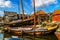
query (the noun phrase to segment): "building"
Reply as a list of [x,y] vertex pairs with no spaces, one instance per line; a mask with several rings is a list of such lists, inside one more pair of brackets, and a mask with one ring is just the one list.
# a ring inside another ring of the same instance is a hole
[[[36,18],[38,22],[41,22],[49,20],[47,18],[48,15],[44,12],[44,11],[40,10],[34,13],[36,13]],[[31,17],[32,19],[34,16],[34,14],[32,14]]]
[[17,14],[17,19],[22,19],[22,14]]
[[3,18],[4,17],[0,16],[0,25],[4,24],[3,23]]
[[56,10],[53,12],[52,21],[55,21],[60,22],[60,10]]
[[9,22],[17,19],[17,13],[15,12],[9,12],[5,11],[4,14],[4,19],[5,23],[9,23]]
[[36,13],[38,16],[37,16],[39,21],[43,21],[41,22],[47,21],[47,14],[43,11],[41,10]]
[[[28,19],[30,15],[26,14],[24,14],[24,19]],[[17,14],[18,19],[22,19],[22,14]]]

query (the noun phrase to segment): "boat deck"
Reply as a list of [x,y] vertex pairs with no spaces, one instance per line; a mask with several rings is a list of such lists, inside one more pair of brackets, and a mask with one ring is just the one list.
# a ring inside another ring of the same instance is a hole
[[29,18],[29,19],[22,20],[18,20],[10,22],[9,24],[15,24],[13,23],[23,22],[31,20],[33,20],[33,18]]

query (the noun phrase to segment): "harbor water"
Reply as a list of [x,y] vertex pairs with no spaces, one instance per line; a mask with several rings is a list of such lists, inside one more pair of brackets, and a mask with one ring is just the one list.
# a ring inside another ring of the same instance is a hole
[[55,34],[45,35],[40,35],[39,37],[35,36],[25,35],[23,33],[23,36],[14,36],[9,34],[5,34],[4,36],[5,40],[7,39],[10,40],[15,40],[13,39],[18,40],[58,40],[57,36]]

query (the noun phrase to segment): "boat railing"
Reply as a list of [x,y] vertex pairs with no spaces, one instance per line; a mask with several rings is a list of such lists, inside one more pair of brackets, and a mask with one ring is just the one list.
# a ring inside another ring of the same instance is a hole
[[32,28],[8,28],[11,30],[18,30],[16,31],[21,30],[19,31],[24,30],[22,31],[27,30],[32,30]]

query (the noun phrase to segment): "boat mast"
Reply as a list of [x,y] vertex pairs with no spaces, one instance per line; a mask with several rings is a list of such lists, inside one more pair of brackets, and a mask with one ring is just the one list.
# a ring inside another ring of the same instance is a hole
[[33,0],[34,12],[34,29],[36,26],[36,18],[35,7],[35,0]]
[[20,2],[18,2],[18,10],[19,14],[18,15],[18,19],[20,19]]
[[21,4],[22,12],[22,20],[24,20],[24,14],[23,5],[22,0],[21,0]]

